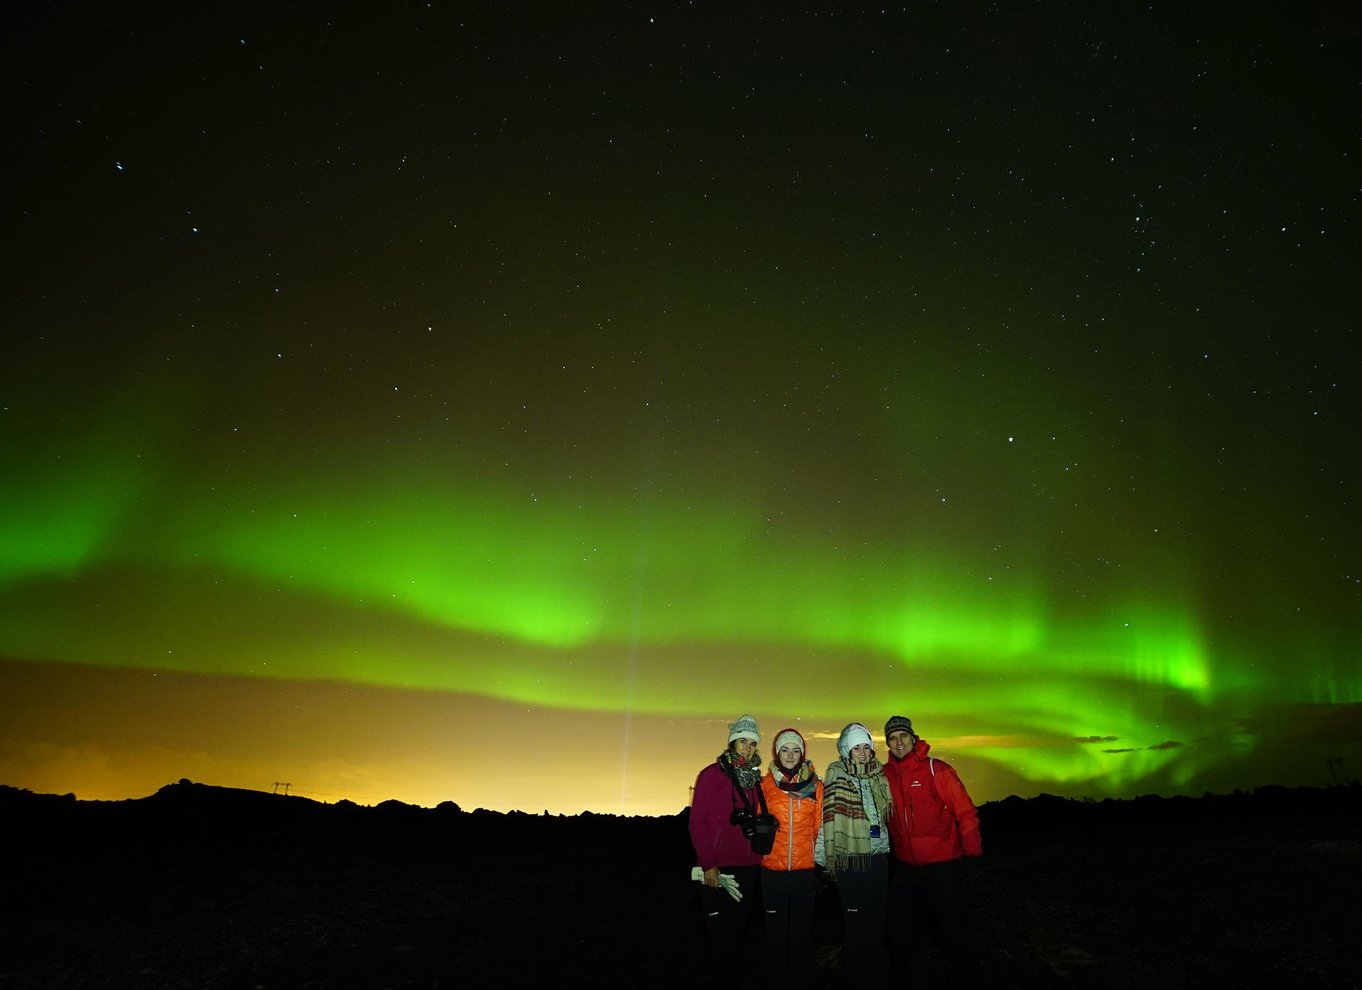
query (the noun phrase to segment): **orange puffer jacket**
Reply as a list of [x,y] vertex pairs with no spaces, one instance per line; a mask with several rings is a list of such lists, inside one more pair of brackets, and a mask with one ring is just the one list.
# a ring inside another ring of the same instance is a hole
[[777,871],[814,869],[814,849],[819,828],[821,824],[824,786],[821,779],[815,779],[815,788],[813,797],[802,797],[780,788],[771,773],[762,778],[761,784],[769,812],[778,820],[779,826],[772,851],[763,858],[761,865],[764,869]]

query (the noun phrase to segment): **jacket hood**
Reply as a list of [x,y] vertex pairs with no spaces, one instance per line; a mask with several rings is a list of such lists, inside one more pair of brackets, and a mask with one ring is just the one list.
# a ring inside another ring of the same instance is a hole
[[902,759],[893,756],[892,751],[890,755],[891,760],[896,763],[906,763],[912,761],[920,761],[926,759],[930,750],[930,744],[919,736],[914,746]]

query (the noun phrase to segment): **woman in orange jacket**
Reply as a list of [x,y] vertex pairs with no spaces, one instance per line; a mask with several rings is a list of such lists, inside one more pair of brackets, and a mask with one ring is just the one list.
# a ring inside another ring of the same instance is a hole
[[773,741],[771,770],[761,784],[768,810],[780,823],[772,850],[761,861],[762,894],[765,913],[767,970],[770,986],[793,989],[809,986],[812,974],[813,915],[816,892],[815,847],[823,813],[823,782],[819,779],[811,762],[804,758],[805,742],[799,731],[789,727],[778,733]]

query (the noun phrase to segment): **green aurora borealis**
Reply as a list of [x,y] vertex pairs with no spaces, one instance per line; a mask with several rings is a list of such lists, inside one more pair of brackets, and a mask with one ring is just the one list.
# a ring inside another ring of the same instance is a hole
[[[94,23],[61,43],[40,14],[19,67],[8,232],[0,493],[0,780],[91,797],[137,796],[183,774],[240,787],[290,779],[299,793],[476,806],[670,813],[723,739],[721,723],[750,710],[769,733],[798,719],[823,764],[843,723],[908,713],[981,800],[1042,792],[1097,796],[1329,782],[1333,758],[1355,774],[1362,758],[1362,592],[1354,303],[1342,289],[1358,256],[1356,88],[1335,92],[1349,58],[1288,31],[1273,69],[1316,100],[1307,119],[1232,52],[1277,30],[1268,19],[1095,24],[1070,11],[988,22],[948,59],[958,28],[945,10],[844,23],[827,48],[798,40],[825,29],[803,14],[734,22],[726,48],[680,11],[601,33],[603,21],[522,25],[496,15],[402,14],[404,29],[376,32],[359,15],[248,12],[229,25],[187,14],[98,55]],[[1180,95],[1155,112],[1125,75],[1171,34],[1204,47],[1156,66],[1155,86]],[[1056,55],[1065,32],[1116,56]],[[1225,76],[1210,93],[1181,88],[1208,64]],[[991,61],[1003,40],[1035,57]]]

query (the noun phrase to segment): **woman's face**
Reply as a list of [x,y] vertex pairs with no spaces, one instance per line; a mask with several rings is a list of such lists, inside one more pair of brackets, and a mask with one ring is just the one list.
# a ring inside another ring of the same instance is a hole
[[757,743],[750,739],[746,738],[739,738],[732,743],[734,753],[745,761],[749,760],[757,747]]
[[797,747],[789,746],[782,746],[778,751],[777,755],[781,767],[787,770],[794,770],[802,761],[803,756],[802,750]]
[[855,763],[864,764],[868,762],[873,752],[872,747],[868,744],[858,744],[851,749],[850,756]]

